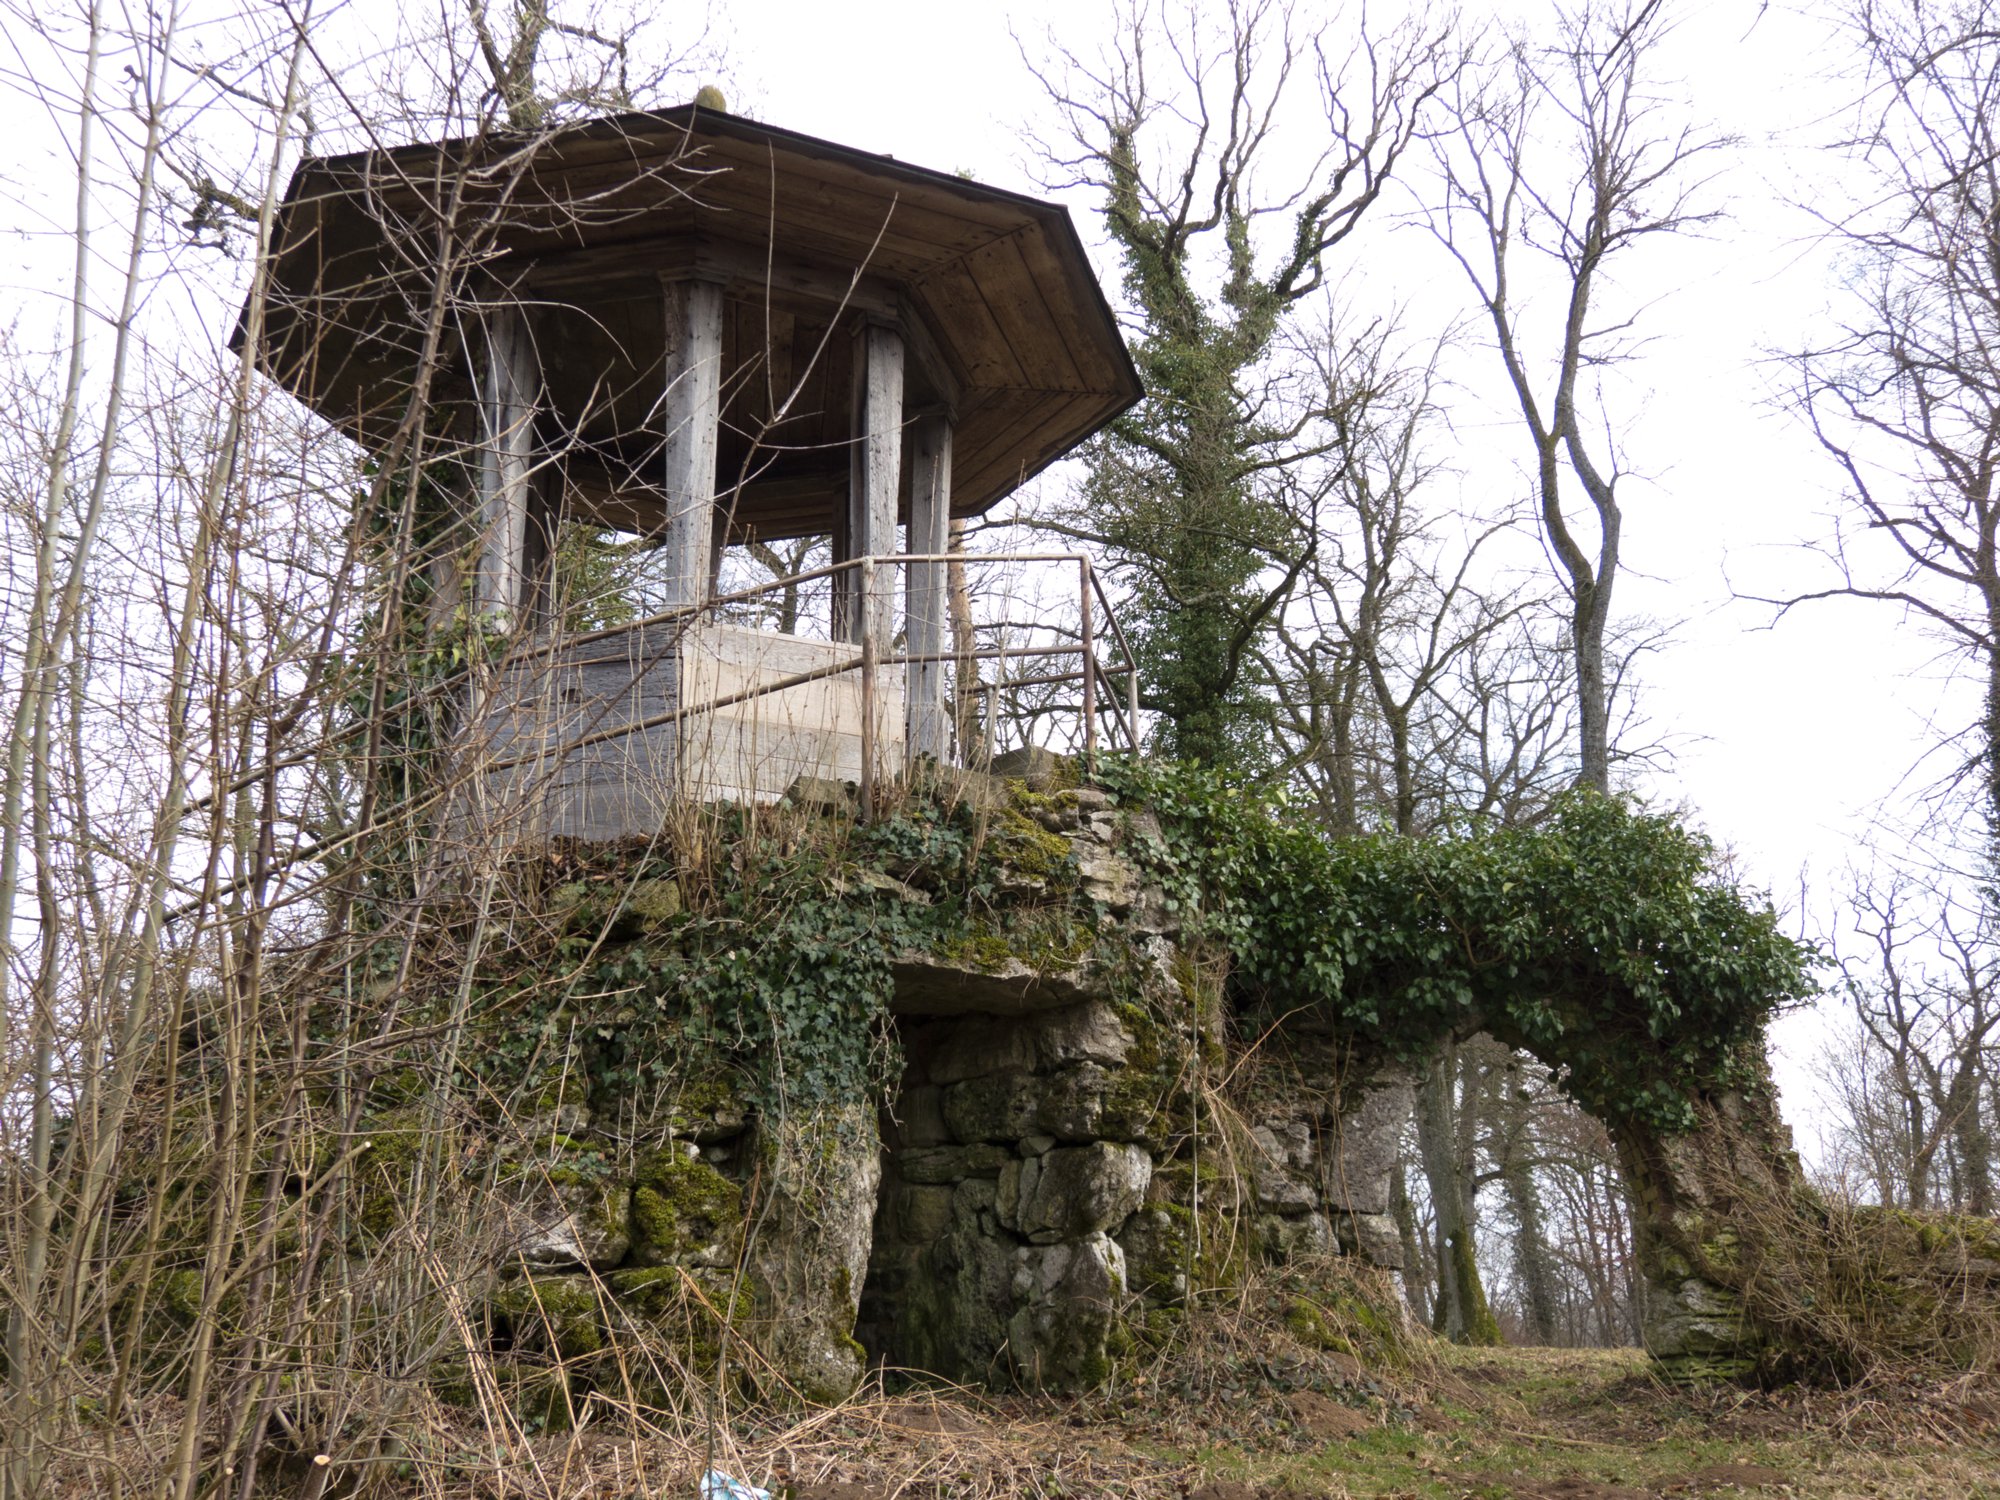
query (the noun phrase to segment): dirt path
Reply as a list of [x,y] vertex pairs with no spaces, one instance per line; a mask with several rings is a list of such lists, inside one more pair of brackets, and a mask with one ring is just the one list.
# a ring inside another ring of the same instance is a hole
[[1384,1381],[1354,1366],[1291,1391],[1244,1379],[1197,1403],[1136,1388],[1072,1405],[1012,1399],[976,1405],[917,1397],[900,1417],[896,1401],[853,1453],[818,1450],[817,1462],[773,1473],[774,1490],[789,1482],[794,1500],[899,1500],[920,1496],[1116,1496],[1134,1500],[1678,1500],[1696,1496],[1803,1496],[1831,1500],[2000,1500],[2000,1394],[1966,1387],[1866,1397],[1678,1389],[1656,1381],[1636,1351],[1515,1350],[1441,1353],[1429,1368],[1402,1381]]

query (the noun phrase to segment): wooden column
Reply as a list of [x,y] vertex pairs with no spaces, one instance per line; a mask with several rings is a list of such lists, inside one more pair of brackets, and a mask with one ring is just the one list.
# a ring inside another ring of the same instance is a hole
[[[710,596],[723,314],[722,288],[716,283],[687,279],[663,281],[665,391],[662,399],[664,520],[661,559],[666,607],[697,606]],[[694,622],[692,616],[673,635],[674,645],[654,669],[661,681],[662,706],[670,711],[682,708],[682,636]],[[667,728],[656,742],[666,782],[682,791],[683,741],[691,726],[683,720]]]
[[[947,552],[951,485],[952,423],[944,413],[929,413],[917,419],[912,426],[908,551],[915,556]],[[929,756],[942,763],[949,754],[943,661],[913,661],[906,674],[906,747],[909,757]],[[915,658],[943,656],[946,632],[946,565],[942,562],[907,563],[907,654]]]
[[708,596],[717,455],[723,305],[722,288],[714,282],[677,280],[664,283],[666,389],[663,402],[665,511],[662,559],[668,606],[697,605]]
[[524,554],[529,511],[535,404],[540,384],[534,351],[524,316],[516,303],[504,302],[483,315],[484,351],[478,390],[480,459],[478,505],[479,535],[473,589],[475,610],[481,618],[511,627],[523,601]]
[[[854,402],[847,521],[847,550],[850,557],[886,556],[894,554],[901,467],[904,348],[900,334],[891,327],[870,323],[857,330],[854,363]],[[878,576],[874,587],[863,592],[858,571],[843,574],[844,585],[837,596],[840,633],[855,643],[872,639],[879,651],[887,649],[893,621],[893,583],[887,576]]]

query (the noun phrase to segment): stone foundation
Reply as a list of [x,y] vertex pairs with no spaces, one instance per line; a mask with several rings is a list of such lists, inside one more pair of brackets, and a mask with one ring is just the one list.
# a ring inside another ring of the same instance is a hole
[[[1037,902],[1059,878],[1070,881],[1097,916],[1098,937],[1081,956],[1022,950],[999,932],[965,951],[907,954],[894,967],[893,1015],[905,1062],[901,1085],[881,1108],[859,1103],[843,1113],[762,1123],[719,1084],[700,1110],[676,1106],[634,1148],[630,1169],[584,1168],[601,1156],[586,1110],[535,1123],[539,1138],[564,1142],[505,1196],[507,1266],[525,1273],[543,1304],[573,1308],[601,1342],[620,1324],[679,1339],[711,1357],[727,1320],[755,1356],[736,1362],[774,1371],[799,1392],[823,1399],[851,1389],[868,1359],[959,1379],[1067,1389],[1096,1385],[1113,1360],[1185,1309],[1192,1293],[1229,1289],[1256,1263],[1351,1255],[1380,1268],[1400,1264],[1400,1244],[1388,1214],[1389,1179],[1411,1094],[1401,1074],[1377,1072],[1367,1088],[1352,1082],[1353,1061],[1327,1039],[1264,1037],[1254,1057],[1237,1053],[1221,1021],[1221,1005],[1196,979],[1160,892],[1148,887],[1132,845],[1155,834],[1147,817],[1119,811],[1102,791],[1040,792],[1029,799],[1032,838],[1047,837],[1072,863],[1062,871],[1024,867],[1014,873],[1013,899]],[[498,1305],[522,1303],[522,1275],[503,1282]]]
[[1198,1035],[1163,1052],[1160,1021],[1140,1007],[1097,998],[1025,1018],[979,1015],[916,1022],[904,1031],[908,1069],[898,1107],[885,1113],[882,1183],[857,1337],[885,1363],[970,1380],[1006,1379],[1067,1389],[1095,1384],[1136,1334],[1184,1307],[1190,1290],[1225,1288],[1252,1256],[1274,1262],[1348,1252],[1382,1268],[1400,1265],[1400,1244],[1388,1214],[1388,1186],[1410,1090],[1399,1076],[1365,1092],[1344,1116],[1329,1077],[1304,1074],[1291,1058],[1259,1064],[1257,1098],[1201,1100]]

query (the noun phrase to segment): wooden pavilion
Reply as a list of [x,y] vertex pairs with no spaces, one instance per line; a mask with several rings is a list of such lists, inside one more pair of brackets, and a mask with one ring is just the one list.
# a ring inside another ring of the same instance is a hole
[[[1061,206],[693,105],[595,120],[528,138],[484,137],[306,160],[294,175],[279,214],[261,364],[297,398],[373,452],[406,454],[420,414],[434,444],[463,455],[433,571],[436,596],[513,644],[475,719],[491,766],[536,790],[539,826],[556,833],[617,837],[657,823],[661,796],[770,798],[799,774],[846,774],[879,754],[948,756],[944,565],[949,517],[979,515],[1139,398],[1139,382],[1073,225]],[[823,641],[728,625],[713,610],[724,547],[821,534],[833,540],[831,628]],[[549,612],[551,554],[565,518],[640,534],[658,548],[652,616],[620,629],[564,635]]]

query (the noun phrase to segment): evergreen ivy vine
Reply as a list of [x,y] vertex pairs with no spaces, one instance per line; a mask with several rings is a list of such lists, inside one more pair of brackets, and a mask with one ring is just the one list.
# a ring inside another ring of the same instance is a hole
[[1569,794],[1534,828],[1480,828],[1438,838],[1329,839],[1269,795],[1242,790],[1199,768],[1114,763],[1104,773],[1127,802],[1151,806],[1163,829],[1152,863],[1193,930],[1227,946],[1238,990],[1286,1011],[1313,1006],[1338,1029],[1411,1061],[1423,1057],[1446,1032],[1484,1029],[1548,1062],[1576,1102],[1610,1125],[1632,1124],[1670,1133],[1690,1128],[1697,1095],[1747,1081],[1743,1060],[1776,1010],[1816,993],[1814,950],[1783,934],[1770,904],[1723,878],[1712,842],[1673,821],[1586,791]]

